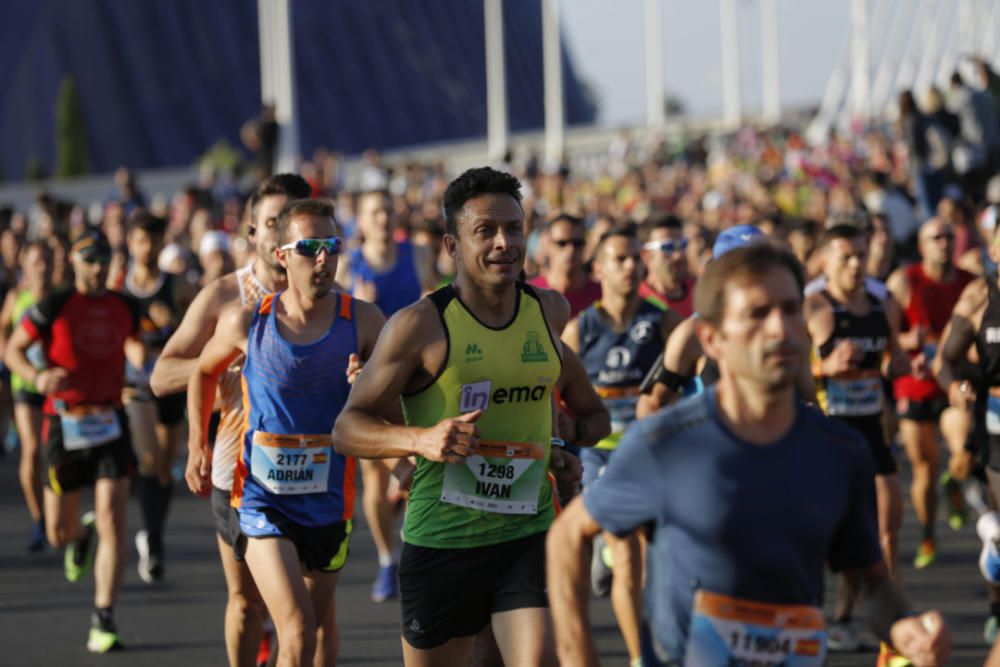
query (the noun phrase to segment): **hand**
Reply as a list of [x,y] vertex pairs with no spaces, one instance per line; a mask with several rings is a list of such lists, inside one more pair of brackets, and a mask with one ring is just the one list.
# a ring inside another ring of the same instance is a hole
[[579,458],[559,447],[552,447],[551,454],[551,470],[556,481],[557,491],[561,502],[566,502],[577,494],[582,478],[583,468]]
[[50,394],[65,389],[68,379],[68,374],[66,370],[58,367],[43,369],[36,376],[33,383],[40,394]]
[[918,379],[923,379],[927,377],[929,373],[929,364],[926,356],[922,351],[911,358],[910,365],[910,375]]
[[349,384],[353,384],[360,373],[364,365],[357,354],[351,353],[348,360],[348,365],[346,370],[347,380]]
[[191,492],[199,497],[207,497],[210,493],[212,487],[211,480],[211,465],[212,453],[209,448],[199,446],[193,442],[189,442],[189,451],[185,474],[185,479]]
[[476,410],[456,418],[444,420],[434,427],[426,430],[417,441],[416,453],[431,461],[451,463],[462,463],[472,453],[479,443],[479,431],[475,423],[483,414],[483,410]]
[[822,363],[823,374],[829,377],[840,375],[847,372],[853,368],[855,352],[853,343],[849,339],[844,339],[837,344],[831,353]]
[[964,410],[968,408],[971,404],[975,402],[975,394],[970,383],[964,380],[959,381],[954,381],[950,384],[948,394],[949,403],[954,407]]
[[913,663],[915,667],[935,667],[946,662],[950,654],[952,639],[950,631],[945,624],[942,615],[936,611],[930,611],[917,616],[903,618],[895,622],[890,630],[890,638],[895,649]]

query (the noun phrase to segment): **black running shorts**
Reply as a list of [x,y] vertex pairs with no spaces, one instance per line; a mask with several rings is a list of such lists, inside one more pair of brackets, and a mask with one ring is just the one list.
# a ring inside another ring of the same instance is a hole
[[60,418],[52,415],[43,415],[41,440],[44,444],[47,467],[47,478],[50,488],[59,495],[93,485],[97,479],[114,479],[131,476],[135,469],[135,458],[132,448],[127,417],[124,410],[119,409],[117,413],[121,426],[121,437],[117,440],[92,448],[68,451],[64,448]]
[[425,650],[434,648],[454,638],[476,635],[490,622],[491,614],[525,608],[546,608],[548,603],[545,587],[545,531],[517,540],[488,546],[460,549],[437,549],[404,544],[399,570],[403,637],[412,647]]
[[861,433],[868,445],[873,456],[877,475],[897,474],[898,470],[897,464],[891,450],[887,444],[881,415],[874,416],[850,417],[836,417],[841,421]]

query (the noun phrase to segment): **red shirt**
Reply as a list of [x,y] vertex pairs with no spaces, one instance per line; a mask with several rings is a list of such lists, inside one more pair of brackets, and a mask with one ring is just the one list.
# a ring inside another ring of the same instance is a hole
[[[592,281],[588,277],[585,286],[579,289],[566,292],[561,292],[569,303],[571,310],[571,317],[575,317],[580,312],[588,307],[601,298],[602,293],[600,284]],[[528,281],[529,285],[545,289],[553,289],[542,274]]]
[[[960,269],[955,269],[955,277],[951,282],[945,283],[934,280],[926,275],[920,262],[906,267],[906,276],[910,290],[910,300],[904,311],[904,320],[902,328],[905,331],[917,326],[923,326],[926,330],[926,339],[925,352],[929,365],[932,361],[941,335],[964,288],[976,277],[972,274]],[[906,376],[897,379],[894,383],[895,398],[922,401],[943,396],[943,392],[933,378],[916,378],[912,376]]]
[[646,280],[641,283],[638,292],[640,297],[662,308],[669,308],[674,310],[686,319],[694,312],[693,299],[695,280],[689,277],[683,281],[682,285],[683,289],[683,293],[681,297],[677,299],[673,299],[653,289]]
[[33,341],[41,338],[49,368],[58,367],[68,372],[66,389],[47,395],[44,407],[45,413],[56,414],[54,401],[64,401],[67,407],[82,405],[121,405],[121,396],[124,383],[125,340],[137,333],[139,325],[139,311],[136,303],[120,293],[109,291],[98,297],[86,296],[72,288],[55,291],[30,309],[21,324]]

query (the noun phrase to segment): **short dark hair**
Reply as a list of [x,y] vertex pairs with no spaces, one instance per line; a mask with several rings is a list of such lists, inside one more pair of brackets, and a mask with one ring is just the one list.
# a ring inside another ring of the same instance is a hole
[[129,217],[128,224],[128,229],[130,232],[134,230],[141,230],[152,236],[161,236],[165,235],[167,228],[167,219],[155,215],[144,209],[138,209]]
[[461,216],[464,205],[468,200],[484,194],[505,194],[511,196],[520,206],[522,198],[519,180],[510,174],[487,167],[468,169],[449,184],[443,196],[443,209],[447,232],[453,235],[457,234],[458,221]]
[[257,187],[251,195],[249,205],[251,210],[250,225],[254,227],[257,207],[266,196],[281,195],[287,196],[293,200],[306,199],[312,194],[312,189],[308,182],[298,174],[282,173],[271,176]]
[[651,231],[657,229],[679,230],[683,230],[684,224],[680,217],[673,214],[667,214],[654,217],[649,224],[649,230]]
[[548,230],[558,223],[564,222],[575,228],[583,229],[585,226],[583,219],[566,213],[560,213],[545,222],[545,229]]
[[769,243],[756,243],[734,249],[717,258],[708,264],[704,273],[699,279],[695,288],[694,305],[699,319],[717,327],[721,324],[725,309],[726,286],[731,283],[741,281],[749,277],[762,276],[775,269],[785,269],[793,275],[801,295],[805,284],[803,268],[795,256],[789,251]]
[[296,217],[316,217],[329,218],[334,221],[335,231],[337,227],[334,203],[328,199],[298,199],[289,202],[281,210],[276,220],[275,229],[278,246],[283,245],[288,242],[288,234],[291,223]]
[[623,223],[614,226],[600,235],[599,239],[594,249],[593,256],[596,259],[599,255],[605,243],[610,239],[616,237],[624,238],[632,240],[638,240],[635,223]]
[[836,240],[842,239],[850,241],[861,238],[867,237],[867,232],[861,228],[854,225],[846,224],[837,224],[825,230],[822,235],[820,240],[819,247],[824,248]]

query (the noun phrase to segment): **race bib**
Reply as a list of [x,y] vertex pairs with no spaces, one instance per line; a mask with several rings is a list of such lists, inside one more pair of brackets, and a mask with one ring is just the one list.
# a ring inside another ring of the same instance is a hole
[[698,590],[695,596],[684,663],[685,667],[820,667],[825,664],[826,650],[826,631],[822,611],[817,607],[764,604]]
[[290,436],[279,436],[255,431],[251,453],[251,475],[267,491],[276,495],[294,495],[327,492],[332,448],[329,438]]
[[445,464],[444,475],[440,500],[458,506],[499,514],[537,514],[539,493],[545,477],[546,445],[534,443],[510,443],[482,440],[476,454],[470,455],[462,464]]
[[881,377],[873,377],[848,380],[828,378],[826,382],[827,414],[833,416],[868,416],[878,414],[882,411],[884,391]]
[[121,424],[115,409],[110,407],[105,409],[60,413],[60,419],[64,448],[68,451],[89,449],[103,445],[121,438]]
[[987,399],[986,427],[989,434],[994,435],[1000,435],[1000,397],[990,394]]

